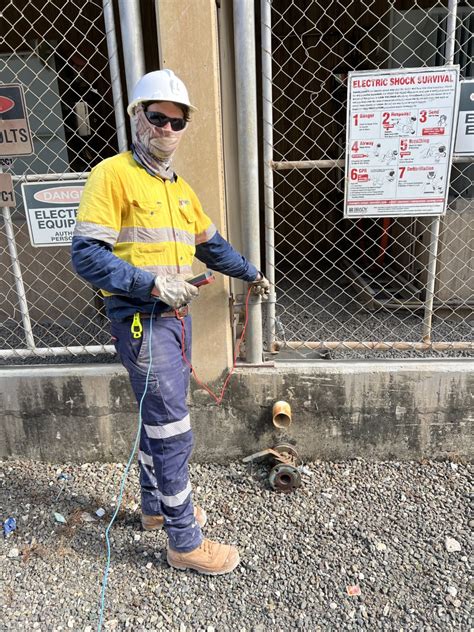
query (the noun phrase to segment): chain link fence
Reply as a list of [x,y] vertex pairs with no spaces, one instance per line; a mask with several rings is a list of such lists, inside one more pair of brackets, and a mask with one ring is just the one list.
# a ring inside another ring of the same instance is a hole
[[280,352],[278,357],[384,357],[472,355],[474,315],[473,239],[474,235],[473,159],[453,163],[447,214],[441,218],[432,313],[428,314],[432,326],[429,339],[423,335],[432,218],[348,219],[343,218],[348,71],[361,70],[444,66],[452,32],[455,64],[459,64],[462,78],[473,77],[473,43],[474,9],[465,2],[445,4],[428,0],[314,1],[261,0],[262,68],[267,273],[275,283],[275,299],[268,307],[266,322],[267,349]]
[[[450,17],[447,4],[433,1],[377,0],[367,3],[357,1],[261,0],[263,60],[263,109],[267,270],[275,282],[275,300],[270,303],[266,320],[267,349],[281,349],[280,357],[292,350],[300,357],[313,357],[330,352],[333,357],[409,356],[418,354],[467,355],[471,353],[474,300],[473,259],[474,210],[472,161],[453,164],[447,216],[441,219],[431,335],[429,342],[422,337],[431,223],[430,218],[343,219],[344,160],[348,71],[365,69],[436,66],[444,64]],[[7,0],[0,16],[0,81],[23,84],[34,144],[34,155],[2,162],[2,169],[14,176],[17,207],[3,210],[0,249],[1,318],[0,329],[0,363],[82,360],[113,358],[107,323],[98,292],[72,273],[69,246],[32,247],[20,187],[23,181],[82,180],[96,163],[123,148],[118,139],[117,98],[111,87],[120,88],[120,78],[111,79],[110,26],[106,20],[112,1],[27,0],[21,4]],[[473,77],[473,9],[461,1],[456,7],[454,62],[460,65],[462,77]]]
[[[14,209],[3,209],[0,249],[0,280],[2,296],[0,334],[0,358],[3,363],[34,362],[45,357],[57,362],[61,356],[69,362],[75,355],[90,361],[90,355],[111,352],[110,337],[99,294],[75,275],[71,267],[69,245],[38,247],[31,246],[21,189],[21,183],[59,181],[72,185],[83,180],[94,165],[118,151],[117,130],[109,60],[110,44],[108,49],[104,18],[112,3],[99,0],[78,1],[30,0],[20,3],[10,0],[1,8],[0,75],[2,84],[19,84],[23,86],[34,146],[34,155],[2,160],[2,170],[13,175],[17,205]],[[121,79],[116,80],[119,92]]]

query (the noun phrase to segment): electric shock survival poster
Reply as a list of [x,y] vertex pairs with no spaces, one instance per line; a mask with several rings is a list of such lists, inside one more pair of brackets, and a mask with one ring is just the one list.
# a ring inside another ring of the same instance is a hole
[[404,216],[411,217],[444,215],[446,208],[453,148],[454,128],[457,119],[459,66],[407,70],[350,72],[348,79],[348,103],[346,153],[345,217],[389,217]]

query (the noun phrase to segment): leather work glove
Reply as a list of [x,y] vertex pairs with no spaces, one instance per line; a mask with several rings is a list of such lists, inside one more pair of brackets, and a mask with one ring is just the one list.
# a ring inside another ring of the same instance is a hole
[[184,275],[179,274],[164,276],[157,276],[155,279],[155,287],[152,291],[152,295],[157,297],[162,301],[174,309],[181,307],[187,304],[199,294],[199,289],[186,281]]
[[270,289],[270,283],[263,274],[259,272],[255,281],[250,284],[253,293],[260,296],[264,300],[269,299]]

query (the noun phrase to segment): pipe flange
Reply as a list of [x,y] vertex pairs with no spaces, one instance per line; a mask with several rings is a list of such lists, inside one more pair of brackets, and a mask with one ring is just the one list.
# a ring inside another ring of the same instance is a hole
[[272,489],[285,493],[290,493],[301,486],[301,475],[297,468],[288,464],[278,464],[271,469],[269,476],[269,482]]
[[296,460],[299,460],[299,456],[297,451],[295,447],[293,445],[289,444],[278,444],[274,449],[275,451],[280,453],[284,455],[287,454],[291,457]]

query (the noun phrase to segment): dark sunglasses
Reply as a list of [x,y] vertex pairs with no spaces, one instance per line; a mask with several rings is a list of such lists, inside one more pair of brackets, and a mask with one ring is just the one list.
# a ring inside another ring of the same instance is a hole
[[167,116],[160,112],[152,111],[146,111],[145,114],[149,122],[158,127],[163,127],[169,122],[173,131],[180,131],[184,129],[186,125],[186,120],[183,118],[171,118]]

